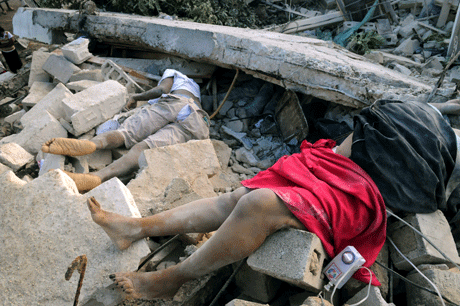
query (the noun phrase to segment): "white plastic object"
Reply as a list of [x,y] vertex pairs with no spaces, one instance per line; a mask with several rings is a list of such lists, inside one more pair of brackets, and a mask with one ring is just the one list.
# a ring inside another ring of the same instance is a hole
[[352,246],[348,246],[344,249],[337,255],[334,258],[323,270],[323,272],[329,280],[329,284],[335,285],[339,290],[349,279],[366,261],[356,249]]

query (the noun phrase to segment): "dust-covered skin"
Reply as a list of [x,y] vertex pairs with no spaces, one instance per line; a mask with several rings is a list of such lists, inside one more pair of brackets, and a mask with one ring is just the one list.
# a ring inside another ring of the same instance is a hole
[[101,178],[96,175],[90,174],[77,173],[73,173],[66,171],[64,171],[75,183],[79,192],[83,193],[93,189],[101,184]]
[[306,229],[289,210],[280,198],[272,191],[268,189],[260,189],[252,190],[242,187],[231,193],[208,199],[201,199],[173,209],[145,218],[133,218],[125,217],[103,210],[94,198],[88,199],[88,204],[93,220],[100,225],[119,248],[127,248],[132,242],[146,237],[170,235],[197,232],[207,232],[217,230],[214,235],[186,260],[177,265],[158,272],[140,273],[131,272],[114,274],[113,279],[117,287],[121,289],[128,298],[140,298],[147,299],[172,297],[183,283],[211,272],[219,268],[247,257],[263,243],[267,236],[284,227],[291,227],[301,229]]
[[59,155],[76,156],[80,156],[89,154],[93,153],[96,149],[96,144],[88,140],[84,140],[65,138],[53,138],[48,141],[42,146],[41,150],[45,153],[49,153]]
[[460,113],[460,99],[455,99],[442,103],[428,103],[438,109],[443,115],[459,115]]

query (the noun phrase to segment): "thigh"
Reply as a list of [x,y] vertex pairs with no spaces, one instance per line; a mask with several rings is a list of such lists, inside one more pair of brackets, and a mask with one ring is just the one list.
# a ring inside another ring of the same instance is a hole
[[241,218],[248,217],[263,219],[264,222],[271,233],[283,228],[289,227],[306,230],[305,226],[297,219],[287,207],[283,200],[277,196],[275,192],[266,188],[262,188],[260,189],[254,189],[241,197],[237,204],[235,211]]

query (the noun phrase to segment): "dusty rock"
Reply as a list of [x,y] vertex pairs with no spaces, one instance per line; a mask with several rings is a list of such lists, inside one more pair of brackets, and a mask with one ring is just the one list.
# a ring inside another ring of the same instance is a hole
[[51,91],[55,86],[55,84],[46,82],[39,82],[37,81],[32,84],[30,88],[28,96],[25,97],[22,102],[24,106],[33,107],[37,103]]
[[[206,198],[215,196],[212,186],[207,177],[215,175],[220,168],[219,162],[210,140],[193,140],[186,143],[152,149],[144,151],[139,160],[139,164],[141,171],[136,178],[127,185],[133,196],[142,214],[155,207],[155,203],[159,202],[163,196],[166,188],[174,178],[183,178],[191,185],[193,190],[199,195]],[[149,185],[149,189],[144,187]]]
[[0,162],[16,171],[28,163],[34,160],[34,157],[19,145],[15,143],[8,143],[6,144],[0,145]]
[[[139,258],[147,254],[149,250],[145,242],[141,241],[124,251],[117,250],[110,239],[100,227],[92,221],[86,203],[87,196],[95,196],[105,209],[129,216],[140,216],[128,191],[118,179],[113,179],[103,184],[84,196],[79,194],[73,181],[61,171],[57,170],[47,173],[29,183],[20,180],[11,172],[6,172],[0,175],[0,211],[2,216],[0,223],[2,230],[0,234],[3,245],[0,255],[0,270],[10,276],[0,279],[2,303],[14,305],[60,305],[72,303],[79,278],[77,272],[68,282],[63,277],[71,262],[78,256],[86,254],[88,261],[84,283],[81,291],[80,300],[83,305],[90,297],[111,284],[108,274],[118,271],[134,271],[139,263]],[[116,299],[117,292],[110,290],[110,295],[105,295],[105,300]],[[101,299],[102,305],[110,305]],[[18,256],[18,254],[28,254],[28,256]]]
[[50,82],[51,78],[50,74],[43,70],[42,66],[46,61],[51,54],[51,53],[45,51],[39,50],[33,52],[31,68],[30,69],[29,79],[28,84],[30,88],[35,82]]

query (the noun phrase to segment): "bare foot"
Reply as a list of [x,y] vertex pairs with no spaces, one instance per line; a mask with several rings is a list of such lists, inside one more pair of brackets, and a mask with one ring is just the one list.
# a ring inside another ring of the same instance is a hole
[[103,210],[94,197],[91,197],[86,201],[91,214],[93,221],[103,228],[114,244],[121,250],[127,249],[133,242],[143,238],[140,236],[141,232],[141,227],[133,222],[135,218],[131,218]]
[[168,299],[173,298],[177,291],[179,290],[180,286],[187,281],[183,278],[175,276],[175,266],[164,270],[152,272],[132,272],[111,274],[110,277],[114,282],[118,288],[124,292],[125,298],[137,298],[150,300],[158,298]]
[[80,156],[93,153],[96,149],[96,144],[88,140],[83,140],[67,138],[53,138],[46,142],[42,147],[42,151],[45,153],[49,153],[59,155],[76,156]]
[[83,193],[93,189],[101,184],[101,178],[98,176],[91,174],[76,173],[72,173],[67,171],[62,171],[64,172],[74,181],[76,185],[79,192]]

